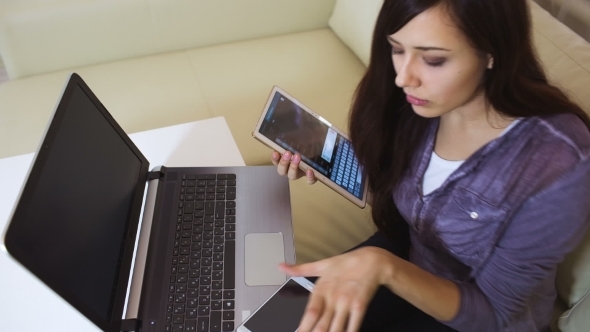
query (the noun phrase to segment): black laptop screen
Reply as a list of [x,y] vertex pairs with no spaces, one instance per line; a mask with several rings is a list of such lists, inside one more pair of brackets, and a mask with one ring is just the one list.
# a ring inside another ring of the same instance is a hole
[[29,179],[30,186],[25,188],[22,204],[15,214],[19,228],[17,240],[22,262],[66,299],[101,321],[110,321],[111,317],[130,217],[141,172],[142,160],[135,153],[80,86],[75,86],[68,103],[52,122],[60,124],[50,129],[41,149],[47,152],[40,153]]

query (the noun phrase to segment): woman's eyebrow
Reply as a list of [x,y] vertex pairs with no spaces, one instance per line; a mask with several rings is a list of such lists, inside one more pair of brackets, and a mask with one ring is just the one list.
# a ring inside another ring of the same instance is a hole
[[[412,47],[415,49],[425,51],[435,50],[442,51],[452,51],[450,50],[445,48],[426,46],[419,46],[415,47]],[[388,41],[392,44],[397,44],[402,45],[392,37],[390,36],[387,37]]]

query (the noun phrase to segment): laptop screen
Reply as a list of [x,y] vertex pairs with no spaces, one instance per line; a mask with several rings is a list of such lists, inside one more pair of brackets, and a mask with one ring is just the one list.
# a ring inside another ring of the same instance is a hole
[[[54,117],[29,177],[7,234],[7,249],[26,267],[99,326],[115,320],[121,320],[121,316],[113,317],[116,298],[121,296],[120,279],[128,275],[130,266],[128,254],[126,259],[125,251],[134,240],[137,227],[137,220],[130,226],[131,219],[138,219],[137,203],[138,195],[143,195],[147,162],[117,125],[113,126],[112,119],[87,93],[81,84],[70,84]],[[127,271],[121,275],[122,268]]]

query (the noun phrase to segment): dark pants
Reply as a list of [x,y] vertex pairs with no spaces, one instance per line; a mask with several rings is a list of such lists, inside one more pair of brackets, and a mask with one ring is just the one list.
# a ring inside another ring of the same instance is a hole
[[[367,310],[363,324],[361,328],[361,332],[393,332],[397,331],[406,332],[446,332],[455,331],[426,314],[395,294],[385,287],[381,286],[374,297]],[[389,251],[397,256],[407,260],[408,258],[408,248],[397,246],[381,232],[377,232],[367,240],[351,250],[369,246],[378,247]],[[316,278],[307,278],[315,282]]]

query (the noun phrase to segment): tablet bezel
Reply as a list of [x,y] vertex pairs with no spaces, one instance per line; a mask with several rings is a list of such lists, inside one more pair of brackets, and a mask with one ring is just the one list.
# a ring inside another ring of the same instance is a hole
[[[282,156],[287,150],[265,136],[259,131],[273,101],[274,96],[277,92],[298,106],[303,110],[311,115],[319,121],[325,124],[331,129],[335,131],[340,135],[350,141],[349,136],[341,130],[333,125],[324,118],[314,112],[278,86],[273,86],[261,115],[253,131],[252,136],[260,142],[277,151],[278,151]],[[358,198],[334,182],[330,179],[314,169],[313,167],[302,160],[299,165],[299,168],[305,172],[307,169],[311,169],[317,179],[359,207],[363,209],[366,205],[368,193],[368,181],[366,178],[366,172],[363,172],[363,182],[362,199]]]

